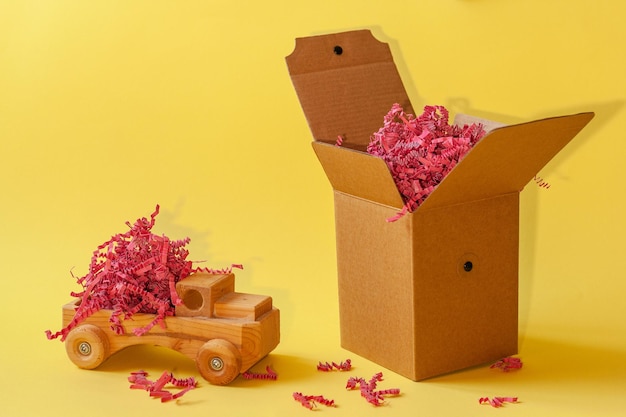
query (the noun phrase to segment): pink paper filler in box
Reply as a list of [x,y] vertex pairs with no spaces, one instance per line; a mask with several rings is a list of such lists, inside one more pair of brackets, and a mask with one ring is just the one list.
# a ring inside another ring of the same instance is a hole
[[[519,194],[526,184],[537,178],[536,174],[594,118],[592,112],[547,118],[509,126],[460,114],[449,127],[447,111],[440,107],[426,107],[424,114],[411,119],[414,112],[387,43],[376,40],[368,29],[298,38],[293,51],[286,59],[289,73],[313,137],[312,147],[333,189],[334,196],[341,346],[415,381],[477,365],[486,364],[518,353],[518,296]],[[416,159],[423,167],[403,165],[404,159]],[[399,150],[393,158],[385,156],[393,148]],[[415,139],[400,144],[403,134]],[[421,154],[424,144],[433,154]]]

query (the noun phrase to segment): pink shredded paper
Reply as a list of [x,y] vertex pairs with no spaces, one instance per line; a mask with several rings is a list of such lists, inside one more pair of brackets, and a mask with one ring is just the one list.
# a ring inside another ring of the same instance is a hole
[[319,403],[329,407],[334,407],[335,405],[334,400],[330,399],[327,399],[321,395],[305,395],[299,392],[294,392],[293,395],[294,400],[298,401],[302,406],[312,411],[318,402]]
[[261,380],[277,380],[278,376],[278,374],[269,366],[266,367],[266,372],[264,373],[260,373],[247,371],[242,374],[242,378],[250,380],[254,379]]
[[[85,319],[97,311],[103,309],[113,310],[109,320],[112,330],[117,334],[124,334],[122,322],[131,318],[136,313],[148,313],[157,315],[153,321],[145,326],[134,330],[135,335],[140,336],[144,334],[157,324],[163,326],[165,317],[174,315],[174,307],[182,302],[175,290],[175,284],[197,270],[216,273],[230,272],[230,269],[214,270],[205,268],[193,269],[191,261],[186,260],[189,252],[185,247],[191,239],[171,240],[165,236],[154,235],[151,231],[159,211],[158,204],[149,219],[140,218],[133,224],[125,223],[130,229],[125,233],[117,234],[99,246],[93,253],[87,274],[77,279],[77,283],[83,287],[83,291],[76,293],[72,292],[71,296],[80,298],[74,317],[66,327],[56,333],[46,330],[47,339],[60,338],[64,340],[69,332]],[[237,264],[232,267],[242,267]]]
[[334,361],[331,363],[327,362],[323,363],[320,361],[317,366],[317,371],[328,372],[335,370],[340,371],[349,371],[352,367],[351,363],[351,359],[346,359],[346,362],[343,361],[338,364]]
[[481,123],[461,126],[450,125],[448,110],[442,106],[426,106],[419,117],[404,112],[401,106],[396,103],[384,118],[384,125],[372,135],[367,149],[368,153],[380,157],[386,162],[404,202],[404,206],[400,213],[388,220],[394,221],[417,208],[454,167],[486,133]]
[[514,357],[506,357],[500,360],[499,360],[490,366],[490,368],[495,369],[499,369],[505,372],[509,372],[515,370],[522,369],[523,364],[520,358]]
[[533,179],[540,188],[546,188],[546,189],[550,188],[551,185],[542,178],[537,175],[535,175],[535,176]]
[[400,394],[400,390],[398,388],[394,388],[382,390],[377,390],[377,383],[383,380],[383,376],[382,372],[375,374],[368,382],[363,378],[357,378],[353,377],[349,378],[346,385],[346,389],[350,390],[354,390],[358,387],[360,389],[361,395],[367,402],[375,406],[380,406],[384,404],[385,400],[384,396],[396,396]]
[[[147,378],[148,373],[142,370],[136,372],[132,372],[128,379],[130,383],[130,389],[141,389],[149,392],[150,397],[160,398],[161,402],[166,402],[180,398],[186,393],[196,387],[197,383],[193,377],[182,379],[175,378],[172,373],[165,371],[156,381],[152,381]],[[182,388],[174,394],[165,388],[166,385],[171,385],[178,388]]]
[[497,408],[501,407],[506,403],[517,403],[519,398],[515,397],[491,397],[493,398],[486,397],[482,397],[480,398],[479,399],[479,404],[489,404],[493,407]]

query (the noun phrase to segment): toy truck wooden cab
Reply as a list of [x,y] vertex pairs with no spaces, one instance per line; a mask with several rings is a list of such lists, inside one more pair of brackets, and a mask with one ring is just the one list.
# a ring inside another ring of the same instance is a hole
[[[212,384],[225,385],[250,368],[278,345],[280,337],[279,310],[272,306],[272,297],[234,292],[234,274],[217,274],[195,273],[177,283],[176,289],[183,303],[176,307],[175,315],[166,317],[164,326],[156,325],[148,332],[140,336],[134,335],[133,330],[147,325],[154,320],[155,314],[134,314],[131,320],[124,321],[125,333],[120,335],[111,330],[109,321],[111,310],[101,310],[90,316],[69,332],[65,341],[66,350],[70,360],[80,368],[95,369],[111,355],[129,346],[140,344],[148,344],[166,347],[177,351],[194,360],[201,375]],[[63,305],[63,325],[67,326],[74,316],[77,301]]]

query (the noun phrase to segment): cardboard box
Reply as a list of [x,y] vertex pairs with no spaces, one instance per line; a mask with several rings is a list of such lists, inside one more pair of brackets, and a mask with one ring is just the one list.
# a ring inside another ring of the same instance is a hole
[[[518,352],[518,283],[519,195],[524,186],[593,118],[592,112],[534,121],[510,126],[486,123],[490,131],[451,172],[417,210],[391,223],[386,221],[401,209],[403,202],[384,161],[365,152],[371,134],[378,130],[393,103],[399,103],[408,113],[414,113],[387,44],[377,41],[368,30],[298,38],[293,53],[286,58],[290,75],[314,138],[312,146],[334,190],[341,345],[347,349],[411,379],[418,380],[494,361]],[[342,147],[335,145],[338,134],[344,138]]]

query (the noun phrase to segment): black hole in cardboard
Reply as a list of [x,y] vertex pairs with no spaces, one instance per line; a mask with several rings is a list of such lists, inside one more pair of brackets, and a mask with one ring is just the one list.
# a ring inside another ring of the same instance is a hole
[[333,52],[337,55],[341,55],[343,52],[343,48],[341,46],[337,45],[335,47],[334,45]]
[[469,272],[473,269],[473,263],[470,261],[466,261],[463,265],[463,267],[464,271]]

